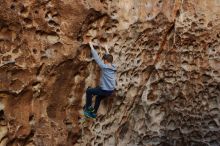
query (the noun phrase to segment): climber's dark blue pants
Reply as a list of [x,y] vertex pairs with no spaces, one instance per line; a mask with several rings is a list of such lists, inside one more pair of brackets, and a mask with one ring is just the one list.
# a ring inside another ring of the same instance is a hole
[[97,112],[101,102],[101,100],[107,97],[112,95],[113,91],[102,90],[100,87],[95,87],[97,88],[88,88],[86,91],[86,103],[85,108],[88,109],[92,104],[92,99],[93,95],[96,95],[95,103],[94,107],[94,111],[95,113]]

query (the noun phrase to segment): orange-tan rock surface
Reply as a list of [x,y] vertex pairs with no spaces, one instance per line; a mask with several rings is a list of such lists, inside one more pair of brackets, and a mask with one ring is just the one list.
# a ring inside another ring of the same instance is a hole
[[[0,142],[0,146],[88,146],[92,145],[99,146],[220,146],[220,140],[220,0],[214,0],[19,0],[0,0]],[[114,62],[117,66],[117,85],[115,95],[104,101],[101,106],[96,120],[83,125],[79,123],[82,113],[82,107],[85,102],[85,91],[89,86],[94,87],[99,83],[99,69],[95,62],[91,59],[89,46],[83,42],[89,39],[100,45],[95,47],[101,56],[104,52],[104,45],[108,46],[110,52],[114,57]]]

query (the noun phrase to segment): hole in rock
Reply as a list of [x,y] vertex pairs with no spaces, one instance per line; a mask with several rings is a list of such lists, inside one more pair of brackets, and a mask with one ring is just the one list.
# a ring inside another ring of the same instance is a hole
[[107,42],[107,39],[105,38],[100,38],[100,42],[103,43]]
[[55,17],[61,16],[57,13],[52,15],[53,19]]
[[210,22],[206,25],[209,27],[212,27],[213,26],[212,22]]
[[100,141],[102,139],[100,138],[102,137],[98,136],[97,135],[96,140]]
[[32,50],[34,54],[37,54],[37,49],[35,48]]
[[31,24],[32,22],[33,21],[29,18],[25,18],[24,21],[26,24]]
[[110,27],[108,27],[107,26],[106,31],[108,31],[112,28]]
[[45,15],[45,18],[48,18],[51,13],[49,12],[51,11],[47,12]]
[[54,105],[49,105],[47,108],[47,113],[48,117],[53,118],[57,117],[56,116],[56,106]]
[[27,11],[27,7],[26,9],[22,4],[20,12],[22,14],[27,13],[28,9]]
[[41,60],[45,60],[49,58],[46,56],[41,56]]
[[12,4],[10,7],[12,10],[15,10],[15,5]]
[[40,54],[44,54],[46,52],[41,50],[40,53]]
[[14,49],[13,48],[12,53],[17,54],[18,53],[18,49]]
[[[37,70],[36,75],[39,75],[41,72],[44,66],[44,62]],[[36,85],[40,83],[38,82],[37,82]],[[34,84],[33,86],[35,86]]]
[[139,64],[141,61],[142,60],[137,60],[137,64]]
[[214,58],[214,55],[210,55],[209,58]]
[[10,61],[11,57],[11,55],[6,55],[8,56],[3,56],[2,59],[2,61]]
[[155,94],[151,91],[148,96],[147,99],[151,101],[156,101],[158,97],[155,95],[153,95]]
[[59,26],[59,24],[58,24],[54,21],[53,20],[49,20],[48,24],[51,25],[55,26]]
[[215,121],[211,121],[208,123],[209,127],[209,128],[213,128],[214,129],[218,128],[218,126]]
[[166,120],[162,120],[160,123],[161,126],[166,126],[168,122]]
[[34,119],[34,115],[32,113],[29,117],[29,121],[33,121]]
[[203,19],[199,19],[199,22],[203,23],[205,20]]
[[162,0],[159,0],[157,4],[156,5],[157,7],[161,7],[162,3]]
[[179,17],[180,15],[180,10],[177,10],[176,15],[176,17]]
[[218,71],[213,71],[213,74],[218,74]]
[[121,139],[125,139],[124,138],[129,129],[129,123],[127,122],[123,124],[119,134],[119,138]]
[[0,120],[1,120],[5,119],[3,118],[4,116],[4,111],[2,110],[0,110]]

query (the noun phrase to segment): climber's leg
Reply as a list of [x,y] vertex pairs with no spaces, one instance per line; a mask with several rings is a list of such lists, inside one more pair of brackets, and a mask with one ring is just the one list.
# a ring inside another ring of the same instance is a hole
[[97,95],[96,99],[95,108],[94,106],[95,112],[97,112],[101,101],[103,97],[106,97],[111,95],[112,93],[112,91],[107,91],[103,90],[99,87],[95,88],[91,88],[87,89],[86,94],[86,104],[85,108],[88,109],[92,104],[92,97],[93,95]]
[[108,96],[105,96],[107,95],[103,96],[96,96],[96,98],[94,108],[94,113],[97,113],[99,107],[102,99],[103,99]]
[[92,99],[93,95],[103,95],[104,94],[101,89],[100,87],[95,87],[97,88],[88,88],[86,91],[86,101],[85,110],[87,110],[91,107],[92,103]]
[[112,91],[108,92],[110,91],[103,91],[102,89],[103,93],[102,95],[97,95],[96,98],[94,108],[94,113],[97,113],[98,110],[101,102],[103,99],[107,98],[112,95],[113,92]]
[[86,103],[84,107],[84,110],[87,110],[92,104],[92,98],[94,93],[94,89],[92,88],[88,88],[86,91]]

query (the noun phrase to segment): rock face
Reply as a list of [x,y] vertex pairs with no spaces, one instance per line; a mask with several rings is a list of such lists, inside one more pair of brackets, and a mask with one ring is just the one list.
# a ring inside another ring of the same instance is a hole
[[[91,0],[10,0],[0,0],[0,125],[0,146],[70,146],[74,145],[125,146],[220,146],[220,140],[220,0],[214,0]],[[97,50],[102,56],[106,43],[114,58],[114,62],[118,66],[117,77],[117,86],[115,95],[104,102],[100,108],[97,120],[83,127],[79,122],[85,100],[85,90],[90,86],[96,86],[99,82],[99,69],[95,62],[90,59],[90,51],[88,45],[83,43],[85,39],[91,39],[99,44]]]

